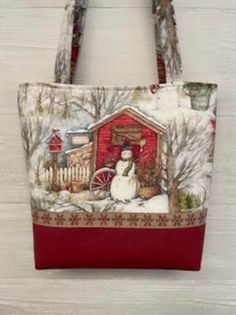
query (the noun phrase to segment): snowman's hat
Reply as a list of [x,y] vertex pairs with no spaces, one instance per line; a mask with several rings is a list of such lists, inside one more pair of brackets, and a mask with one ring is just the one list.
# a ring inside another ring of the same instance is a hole
[[123,144],[122,151],[122,152],[127,151],[132,151],[132,150],[131,146],[125,144],[124,146]]

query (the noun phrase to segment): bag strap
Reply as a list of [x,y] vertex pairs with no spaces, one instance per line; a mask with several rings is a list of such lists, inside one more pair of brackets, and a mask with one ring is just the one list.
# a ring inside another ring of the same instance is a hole
[[[152,9],[154,16],[157,64],[159,79],[159,83],[169,83],[182,80],[182,65],[176,26],[175,15],[172,0],[152,0]],[[85,23],[86,12],[88,4],[88,0],[69,0],[65,7],[65,12],[61,32],[56,58],[55,71],[55,82],[58,83],[70,84],[72,83],[76,65],[79,59],[79,55]]]

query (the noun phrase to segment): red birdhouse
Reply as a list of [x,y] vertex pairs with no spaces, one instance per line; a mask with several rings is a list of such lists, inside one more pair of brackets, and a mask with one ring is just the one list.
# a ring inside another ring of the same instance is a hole
[[63,148],[64,141],[63,140],[57,132],[54,132],[52,136],[51,136],[47,142],[48,143],[48,147],[49,153],[58,153],[62,152]]

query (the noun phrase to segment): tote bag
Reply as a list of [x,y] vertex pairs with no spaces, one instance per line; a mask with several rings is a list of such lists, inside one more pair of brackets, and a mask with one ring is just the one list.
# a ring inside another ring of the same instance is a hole
[[216,118],[216,84],[183,82],[181,60],[172,1],[164,0],[153,1],[153,11],[155,23],[156,51],[159,79],[159,83],[142,86],[124,86],[118,87],[73,85],[72,81],[78,60],[84,26],[87,2],[78,0],[72,0],[67,3],[56,61],[55,72],[55,83],[24,83],[19,87],[18,101],[24,151],[25,151],[30,185],[34,243],[35,265],[37,269],[90,267],[103,268],[158,268],[196,270],[200,270],[212,171]]

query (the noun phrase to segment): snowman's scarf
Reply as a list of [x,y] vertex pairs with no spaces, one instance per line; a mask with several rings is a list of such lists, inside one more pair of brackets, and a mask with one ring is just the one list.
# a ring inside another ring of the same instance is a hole
[[132,168],[134,160],[133,162],[133,158],[129,158],[131,159],[122,159],[122,161],[128,161],[129,162],[127,167],[125,169],[122,175],[123,176],[128,176],[129,173]]

